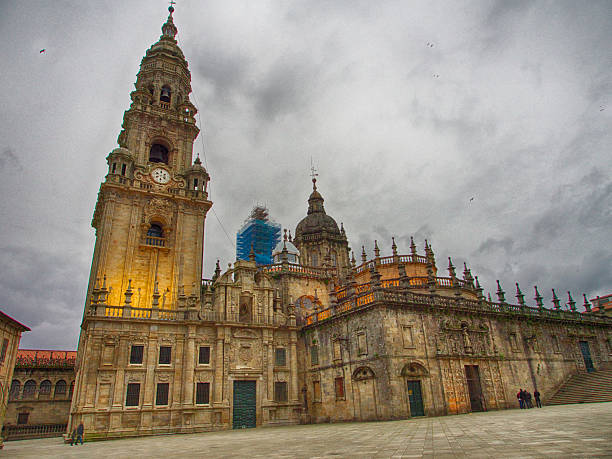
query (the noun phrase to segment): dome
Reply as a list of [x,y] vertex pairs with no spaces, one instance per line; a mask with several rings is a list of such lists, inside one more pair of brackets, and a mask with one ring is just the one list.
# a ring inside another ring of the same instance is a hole
[[286,247],[287,253],[287,258],[289,263],[299,263],[299,259],[300,253],[296,246],[291,242],[287,240],[281,240],[276,246],[272,252],[273,263],[278,263],[282,262],[282,258],[283,248]]
[[340,235],[341,233],[336,221],[330,216],[325,213],[323,204],[324,200],[321,194],[317,191],[316,184],[316,179],[313,179],[313,191],[308,200],[309,204],[308,215],[298,223],[295,233],[296,238],[300,237],[304,235],[326,232],[335,235]]

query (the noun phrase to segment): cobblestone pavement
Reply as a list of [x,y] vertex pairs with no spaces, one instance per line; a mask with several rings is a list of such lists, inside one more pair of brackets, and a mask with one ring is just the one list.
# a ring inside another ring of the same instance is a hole
[[179,435],[169,435],[95,442],[76,447],[65,446],[59,438],[6,442],[0,457],[104,457],[108,458],[131,457],[189,457],[308,458],[375,457],[379,458],[452,457],[493,457],[497,458],[516,457],[612,457],[612,403],[567,405],[525,410],[510,410],[452,416],[383,422],[326,424],[264,428]]

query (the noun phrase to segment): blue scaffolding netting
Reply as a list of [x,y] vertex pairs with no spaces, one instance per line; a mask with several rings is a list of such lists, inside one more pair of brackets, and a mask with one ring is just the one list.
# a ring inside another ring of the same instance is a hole
[[255,253],[255,260],[257,265],[272,264],[272,251],[280,240],[281,230],[281,225],[274,222],[269,219],[268,210],[262,206],[256,206],[237,234],[236,241],[237,241],[236,258],[242,260],[249,260],[249,256],[252,246]]

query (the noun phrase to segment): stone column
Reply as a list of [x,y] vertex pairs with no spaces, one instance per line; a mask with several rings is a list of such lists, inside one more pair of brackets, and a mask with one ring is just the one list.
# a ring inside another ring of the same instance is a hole
[[125,367],[127,364],[127,351],[128,343],[126,337],[120,337],[119,342],[118,351],[115,364],[117,369],[115,376],[115,385],[113,395],[113,400],[112,405],[113,409],[123,409],[124,389],[124,381]]
[[155,372],[157,361],[157,334],[155,333],[149,336],[146,359],[145,361],[146,367],[146,375],[144,383],[144,387],[143,408],[152,408],[154,402]]
[[267,381],[267,400],[272,401],[274,400],[274,349],[273,330],[267,329],[269,330],[264,330],[264,343],[266,355],[265,356],[266,360],[265,364],[267,369],[267,373],[266,377]]
[[296,331],[292,329],[290,336],[290,351],[291,353],[290,357],[291,375],[290,398],[291,401],[299,401],[298,386],[298,380],[297,357],[297,351],[296,347],[297,341]]
[[187,341],[183,356],[184,366],[185,372],[184,370],[185,377],[183,381],[184,383],[184,392],[183,405],[188,406],[194,406],[193,392],[194,384],[193,385],[194,376],[195,354],[195,340],[196,334],[195,325],[189,325],[188,328]]
[[213,400],[215,404],[219,404],[222,402],[223,386],[223,370],[224,336],[224,331],[223,327],[217,327],[216,332],[217,330],[216,344],[213,350],[214,362],[214,381]]

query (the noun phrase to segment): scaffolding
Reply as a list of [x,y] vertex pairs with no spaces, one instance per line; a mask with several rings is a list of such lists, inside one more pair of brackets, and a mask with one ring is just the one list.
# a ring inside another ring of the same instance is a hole
[[270,220],[268,210],[264,206],[258,205],[253,208],[249,217],[238,232],[236,239],[236,258],[242,260],[248,260],[252,247],[255,254],[255,260],[258,265],[266,265],[272,263],[272,251],[280,241],[281,229],[281,225]]

